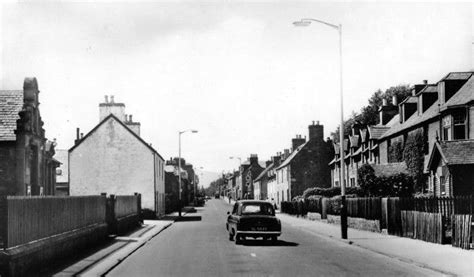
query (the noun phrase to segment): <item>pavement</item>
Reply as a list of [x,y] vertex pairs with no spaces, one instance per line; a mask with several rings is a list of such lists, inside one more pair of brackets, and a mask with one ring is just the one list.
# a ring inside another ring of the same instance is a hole
[[[60,269],[55,271],[51,276],[102,276],[106,274],[133,253],[175,222],[179,220],[178,212],[168,214],[158,220],[145,220],[140,228],[138,228],[127,235],[114,237],[111,241],[88,255],[79,259]],[[194,209],[191,207],[185,207],[183,210],[184,217]]]
[[[307,232],[341,241],[353,245],[405,262],[440,272],[446,275],[459,276],[474,276],[474,250],[465,250],[447,245],[443,245],[407,238],[349,228],[348,231],[348,240],[340,239],[341,230],[339,225],[330,224],[323,221],[311,220],[282,213],[276,214],[282,221]],[[224,198],[225,203],[229,203],[228,199]],[[232,199],[231,204],[236,203]]]
[[240,244],[236,245],[234,241],[229,241],[228,233],[225,228],[227,213],[232,208],[229,203],[218,199],[211,199],[203,208],[197,208],[197,213],[193,214],[194,219],[176,222],[131,255],[107,273],[106,276],[249,276],[444,276],[445,274],[398,260],[324,236],[312,233],[298,227],[298,222],[282,222],[283,233],[276,242],[248,238]]

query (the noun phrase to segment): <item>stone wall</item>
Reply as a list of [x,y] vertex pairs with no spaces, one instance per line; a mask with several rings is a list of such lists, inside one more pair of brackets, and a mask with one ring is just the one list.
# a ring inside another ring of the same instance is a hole
[[[361,218],[356,218],[348,217],[348,227],[360,230],[376,232],[381,232],[380,224],[380,220],[369,220]],[[340,216],[330,215],[328,213],[327,218],[327,222],[333,224],[340,225]]]

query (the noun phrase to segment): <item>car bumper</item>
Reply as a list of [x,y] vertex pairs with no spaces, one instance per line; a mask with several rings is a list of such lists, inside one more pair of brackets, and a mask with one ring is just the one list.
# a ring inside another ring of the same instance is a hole
[[239,230],[235,233],[239,234],[253,236],[251,235],[258,236],[265,236],[269,235],[274,236],[279,236],[281,235],[281,231],[239,231]]

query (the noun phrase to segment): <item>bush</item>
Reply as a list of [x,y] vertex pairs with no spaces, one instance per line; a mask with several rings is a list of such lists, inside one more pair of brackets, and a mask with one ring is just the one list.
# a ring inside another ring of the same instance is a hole
[[404,173],[400,173],[388,176],[376,176],[372,167],[368,164],[364,164],[359,168],[358,173],[358,180],[359,184],[365,195],[370,196],[379,196],[383,197],[390,196],[411,196],[413,192],[413,178],[409,175]]
[[336,196],[331,198],[330,197],[327,209],[327,213],[333,215],[340,215],[341,205],[342,197],[340,196]]
[[423,192],[423,187],[425,183],[424,166],[424,150],[426,141],[425,136],[422,128],[412,132],[408,135],[403,153],[403,158],[407,166],[408,171],[413,179],[414,187],[415,192]]

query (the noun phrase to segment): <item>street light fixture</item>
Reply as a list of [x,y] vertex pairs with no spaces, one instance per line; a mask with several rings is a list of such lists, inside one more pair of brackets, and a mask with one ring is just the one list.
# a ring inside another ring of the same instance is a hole
[[334,29],[338,30],[339,38],[339,47],[340,79],[340,128],[339,132],[340,148],[340,165],[341,169],[340,172],[341,194],[341,236],[343,239],[347,239],[347,211],[346,202],[344,170],[344,149],[343,145],[344,137],[344,126],[343,103],[343,83],[342,42],[342,24],[337,25],[326,22],[321,20],[309,18],[304,18],[299,21],[293,22],[294,26],[299,27],[305,27],[310,26],[312,22],[316,22],[330,27]]
[[179,217],[181,217],[181,212],[182,208],[181,201],[181,192],[182,188],[181,179],[181,135],[186,132],[198,133],[197,132],[199,131],[190,129],[189,130],[179,131],[179,151],[178,170],[179,186],[178,195]]

